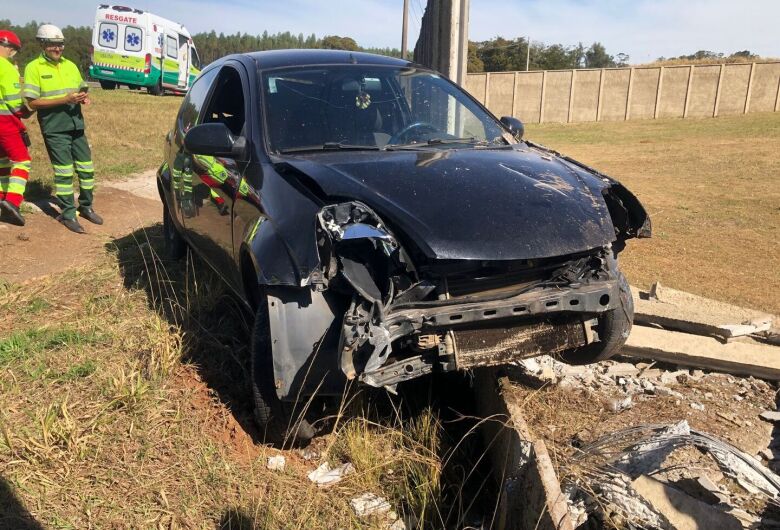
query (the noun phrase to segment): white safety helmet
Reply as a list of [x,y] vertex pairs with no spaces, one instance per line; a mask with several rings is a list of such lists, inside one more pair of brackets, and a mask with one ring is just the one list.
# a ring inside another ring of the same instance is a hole
[[58,27],[51,24],[43,24],[38,29],[36,36],[37,40],[44,43],[64,43],[64,36],[62,32]]

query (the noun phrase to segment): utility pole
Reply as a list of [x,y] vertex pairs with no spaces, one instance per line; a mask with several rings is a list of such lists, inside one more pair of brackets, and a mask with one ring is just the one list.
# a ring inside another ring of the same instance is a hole
[[530,53],[530,46],[531,42],[530,40],[530,36],[528,36],[527,39],[527,54],[526,67],[526,71],[529,71]]
[[457,41],[458,51],[457,78],[456,83],[464,88],[467,75],[468,57],[468,48],[469,42],[468,38],[469,18],[469,8],[470,0],[460,0],[460,9],[458,15],[458,37]]
[[402,37],[401,51],[401,55],[402,59],[407,59],[408,53],[408,28],[409,6],[409,0],[404,0],[403,9]]
[[429,0],[423,17],[420,36],[415,47],[415,62],[439,71],[461,86],[465,85],[468,62],[468,33],[470,0]]

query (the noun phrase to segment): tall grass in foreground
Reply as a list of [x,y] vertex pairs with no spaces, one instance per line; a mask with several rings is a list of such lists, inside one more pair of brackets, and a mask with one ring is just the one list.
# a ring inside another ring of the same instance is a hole
[[[265,445],[252,422],[247,348],[251,320],[208,269],[191,256],[181,263],[166,263],[157,256],[162,243],[161,230],[155,226],[109,244],[106,255],[96,263],[57,276],[21,285],[3,285],[0,291],[0,330],[14,330],[0,334],[0,478],[9,491],[7,504],[0,500],[0,528],[29,516],[49,528],[386,528],[385,521],[357,519],[348,500],[368,491],[387,498],[409,527],[443,527],[445,522],[465,521],[470,497],[456,480],[445,480],[447,461],[460,459],[461,440],[452,438],[434,406],[410,413],[394,402],[353,393],[345,396],[332,423],[332,432],[314,440],[315,457],[306,461],[299,450],[283,451],[288,463],[283,473],[266,470],[266,458],[281,451]],[[356,472],[331,488],[319,489],[305,476],[324,460],[353,462]],[[474,465],[464,460],[457,476],[465,477]]]

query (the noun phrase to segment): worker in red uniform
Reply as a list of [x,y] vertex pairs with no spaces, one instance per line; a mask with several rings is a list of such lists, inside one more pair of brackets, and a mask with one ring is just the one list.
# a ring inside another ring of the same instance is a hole
[[0,29],[0,220],[23,226],[26,222],[20,210],[31,166],[31,160],[28,149],[29,141],[26,129],[20,118],[29,117],[30,113],[21,96],[20,77],[17,69],[10,60],[21,48],[21,41],[14,32]]

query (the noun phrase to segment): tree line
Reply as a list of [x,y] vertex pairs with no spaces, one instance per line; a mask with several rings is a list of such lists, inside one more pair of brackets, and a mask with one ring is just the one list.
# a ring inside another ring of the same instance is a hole
[[623,53],[609,54],[603,44],[596,42],[586,48],[582,43],[572,46],[557,44],[548,45],[538,42],[530,41],[526,38],[507,39],[500,37],[485,41],[469,43],[468,72],[488,72],[532,70],[548,70],[590,68],[602,68],[626,66],[630,57]]
[[[469,43],[468,72],[488,72],[525,70],[527,61],[529,70],[544,70],[616,67],[628,65],[629,56],[623,53],[609,54],[603,44],[596,42],[587,47],[580,43],[574,46],[529,41],[525,37],[508,39],[499,36],[489,40]],[[397,48],[361,47],[352,37],[332,35],[319,37],[314,34],[307,35],[288,32],[270,33],[266,31],[258,36],[240,32],[228,35],[211,31],[196,33],[192,37],[204,65],[229,54],[251,51],[312,48],[362,51],[395,57],[401,57],[401,50]],[[86,78],[91,58],[92,27],[87,26],[67,26],[62,29],[66,39],[65,56],[76,63]],[[0,29],[10,29],[19,35],[24,49],[17,55],[16,62],[22,67],[41,52],[35,38],[39,22],[33,21],[20,25],[13,25],[10,20],[0,20]],[[671,59],[676,61],[725,60],[757,60],[757,56],[746,50],[728,56],[710,51],[701,51]]]

